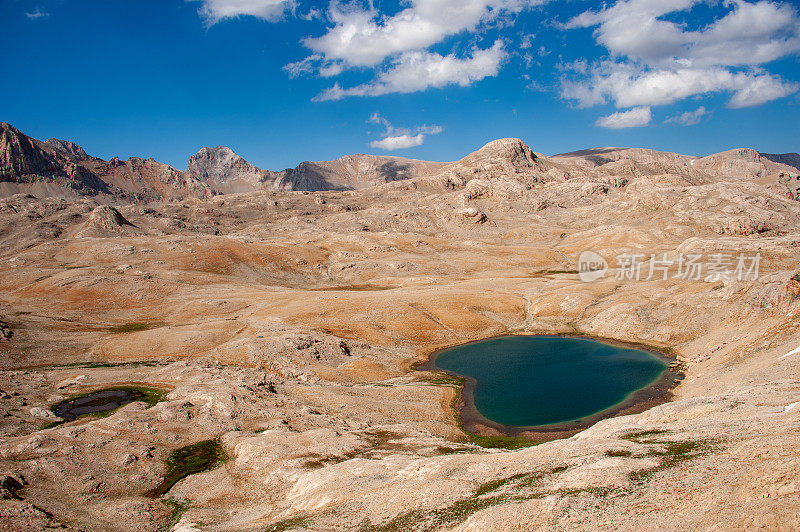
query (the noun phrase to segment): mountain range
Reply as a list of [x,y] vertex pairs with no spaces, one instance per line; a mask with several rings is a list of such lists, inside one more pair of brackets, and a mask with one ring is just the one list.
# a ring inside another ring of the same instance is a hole
[[452,187],[464,186],[472,178],[494,173],[525,174],[530,182],[560,181],[599,173],[624,180],[643,175],[682,175],[693,184],[715,181],[719,176],[750,179],[784,180],[790,189],[789,194],[800,194],[789,176],[800,171],[800,157],[797,153],[769,154],[746,148],[735,149],[703,157],[695,157],[639,148],[595,148],[548,157],[534,152],[519,139],[499,139],[455,162],[432,162],[398,157],[361,154],[347,155],[331,161],[304,161],[294,168],[275,171],[260,169],[225,146],[204,147],[188,159],[185,172],[150,158],[132,157],[126,160],[114,157],[107,161],[87,154],[85,150],[74,142],[52,138],[45,141],[34,139],[6,123],[0,123],[0,198],[23,192],[42,197],[92,196],[99,200],[141,203],[211,197],[220,194],[243,193],[270,190],[298,191],[357,190],[397,181],[440,177]]
[[26,135],[7,123],[0,123],[0,197],[18,193],[30,193],[40,196],[106,196],[115,200],[139,202],[178,200],[189,197],[204,198],[220,194],[273,190],[353,190],[428,173],[440,168],[444,164],[395,157],[358,154],[342,157],[333,161],[303,162],[296,167],[279,171],[261,170],[226,147],[204,147],[188,159],[186,171],[182,171],[150,158],[132,157],[126,160],[114,157],[107,161],[87,154],[82,148],[73,142],[56,139],[41,141]]

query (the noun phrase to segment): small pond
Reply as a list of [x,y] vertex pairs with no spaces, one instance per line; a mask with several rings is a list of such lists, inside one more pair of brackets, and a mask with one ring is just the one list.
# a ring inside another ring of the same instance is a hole
[[159,390],[135,387],[130,386],[100,390],[68,399],[53,406],[52,411],[58,417],[66,421],[72,421],[83,415],[97,413],[101,414],[109,412],[135,401],[142,401],[151,406],[159,400],[162,394]]
[[656,352],[628,345],[581,337],[557,336],[503,336],[454,347],[435,353],[429,362],[419,369],[438,370],[466,378],[461,400],[462,421],[467,430],[474,430],[474,424],[495,428],[505,433],[518,433],[523,429],[566,430],[583,428],[603,418],[631,409],[637,403],[654,403],[664,396],[677,376],[670,371],[668,358]]

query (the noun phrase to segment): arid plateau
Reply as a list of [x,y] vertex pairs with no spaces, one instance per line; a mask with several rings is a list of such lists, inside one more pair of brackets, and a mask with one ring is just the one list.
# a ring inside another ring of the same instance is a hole
[[[517,139],[496,140],[453,163],[358,155],[276,171],[260,170],[225,147],[205,148],[190,158],[185,172],[150,159],[98,160],[71,142],[33,139],[4,123],[0,137],[0,530],[155,530],[685,530],[800,530],[800,156],[738,149],[699,158],[644,149],[598,148],[546,157]],[[414,369],[437,349],[503,334],[578,333],[648,346],[671,354],[682,376],[664,403],[605,419],[569,437],[540,443],[462,431],[458,410],[459,384],[438,373]],[[153,401],[134,400],[106,414],[62,422],[50,407],[80,394],[120,386],[152,390]],[[174,451],[202,442],[215,444],[214,466],[180,474]],[[590,283],[580,280],[578,258],[590,250],[609,260],[608,274]],[[729,270],[682,276],[678,257],[731,260]],[[639,255],[641,271],[618,271],[614,257]],[[670,258],[670,272],[654,269],[657,258]],[[740,256],[748,259],[748,276],[735,271]]]

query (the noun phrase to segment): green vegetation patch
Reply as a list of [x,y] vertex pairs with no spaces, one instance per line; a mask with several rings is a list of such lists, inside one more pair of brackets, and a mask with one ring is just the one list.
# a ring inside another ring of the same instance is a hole
[[[397,516],[388,522],[376,525],[364,522],[359,529],[363,532],[397,532],[413,530],[429,531],[456,526],[478,511],[500,504],[544,497],[548,494],[543,491],[529,491],[548,476],[566,470],[568,466],[560,466],[547,471],[541,471],[516,474],[512,476],[487,482],[478,487],[474,495],[457,501],[447,507],[428,510],[412,510]],[[498,494],[504,488],[510,488]]]
[[162,400],[167,393],[163,390],[133,385],[126,385],[122,386],[117,386],[73,395],[58,404],[60,404],[91,396],[101,392],[112,391],[121,391],[132,392],[138,396],[137,401],[145,402],[150,408]]
[[142,331],[166,326],[166,323],[162,322],[130,322],[118,326],[112,327],[109,330],[114,333],[128,333]]
[[537,277],[550,275],[563,274],[574,274],[576,275],[580,273],[578,270],[560,269],[547,269],[543,270],[539,270],[532,273],[530,277]]
[[497,448],[511,450],[519,449],[537,445],[543,442],[529,440],[527,438],[511,436],[483,436],[464,431],[471,443],[486,448]]
[[653,436],[657,436],[667,434],[669,431],[658,429],[630,433],[622,436],[621,439],[641,444],[645,444],[660,443],[660,440],[651,438]]
[[670,441],[662,442],[664,450],[652,450],[649,455],[659,457],[660,463],[654,467],[630,473],[630,479],[634,482],[640,482],[661,471],[676,467],[690,460],[709,454],[715,450],[717,441],[708,439],[706,440],[690,440]]
[[148,361],[134,361],[132,362],[77,362],[62,364],[54,364],[42,366],[36,366],[37,369],[49,369],[72,368],[84,368],[88,369],[99,368],[128,367],[152,367],[168,365],[170,362]]
[[632,452],[628,450],[613,449],[611,450],[607,450],[605,453],[606,456],[611,457],[630,457],[632,454]]
[[176,483],[189,475],[206,471],[212,469],[226,460],[226,456],[218,438],[199,442],[172,451],[167,461],[167,471],[164,479],[159,486],[149,492],[151,496],[158,497],[169,491]]
[[606,497],[615,491],[615,489],[610,487],[589,487],[585,488],[563,489],[553,492],[553,494],[564,496],[571,496],[583,494],[588,494],[598,498],[602,498]]
[[182,501],[180,502],[168,499],[165,502],[171,507],[171,511],[168,524],[166,528],[168,530],[172,529],[180,520],[184,513],[189,509],[189,505],[187,501]]
[[[416,509],[403,513],[384,523],[372,524],[366,521],[361,524],[360,531],[368,532],[430,531],[457,526],[478,511],[501,504],[544,498],[549,495],[572,496],[586,495],[597,498],[604,498],[618,491],[619,488],[601,486],[550,491],[544,489],[541,483],[550,476],[568,470],[568,465],[560,465],[549,470],[517,474],[487,482],[480,485],[472,496],[457,501],[447,507],[434,509]],[[697,440],[663,441],[655,438],[668,432],[661,429],[627,434],[623,439],[646,445],[658,445],[660,449],[651,449],[650,454],[661,458],[658,466],[631,474],[632,481],[639,481],[656,472],[676,466],[714,450],[714,442],[710,440]],[[610,456],[630,456],[632,452],[625,450],[613,450],[605,453]]]
[[667,431],[657,429],[631,433],[624,435],[622,439],[645,445],[657,445],[663,448],[651,449],[647,455],[659,457],[659,464],[653,467],[630,473],[630,479],[634,482],[641,482],[656,473],[679,466],[688,461],[709,454],[717,449],[719,441],[712,439],[688,440],[663,440],[658,437],[669,433]]
[[487,482],[481,485],[476,492],[475,496],[481,496],[496,491],[511,482],[525,478],[529,474],[525,473],[521,473],[516,475]]
[[441,372],[436,372],[435,374],[430,376],[426,375],[418,376],[416,378],[417,382],[423,382],[431,385],[442,386],[463,386],[464,382],[464,378],[455,376]]

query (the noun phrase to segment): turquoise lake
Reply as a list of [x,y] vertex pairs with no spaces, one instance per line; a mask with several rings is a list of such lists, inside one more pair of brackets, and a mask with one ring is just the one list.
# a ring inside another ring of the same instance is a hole
[[436,368],[475,380],[473,394],[474,406],[482,416],[496,423],[510,426],[529,427],[578,421],[618,405],[630,397],[633,392],[648,386],[660,378],[668,368],[668,364],[660,358],[644,350],[618,346],[587,338],[548,336],[509,336],[489,339],[451,348],[440,352],[434,361]]

